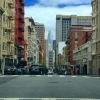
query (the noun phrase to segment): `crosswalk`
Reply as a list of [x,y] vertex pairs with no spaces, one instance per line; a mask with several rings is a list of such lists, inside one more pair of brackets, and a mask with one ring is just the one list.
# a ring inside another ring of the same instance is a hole
[[83,98],[0,98],[0,100],[100,100],[100,99],[95,99]]
[[72,75],[0,75],[1,79],[3,77],[59,77],[63,78],[67,77],[78,78],[95,78],[99,79],[100,77],[99,76],[97,77],[88,76],[84,76]]

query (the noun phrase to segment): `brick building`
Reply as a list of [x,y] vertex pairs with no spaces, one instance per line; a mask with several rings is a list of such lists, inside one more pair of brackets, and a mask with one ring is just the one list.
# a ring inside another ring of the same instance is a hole
[[39,45],[39,64],[43,64],[43,50],[41,45]]
[[17,60],[19,62],[21,58],[24,58],[24,45],[25,47],[24,43],[25,45],[24,41],[25,43],[24,38],[24,0],[15,0],[15,63],[17,63]]
[[84,26],[86,25],[82,26],[83,25],[79,26],[81,25],[72,25],[70,29],[69,28],[68,37],[68,41],[66,41],[66,43],[68,47],[68,61],[72,66],[74,64],[73,55],[73,49],[74,51],[76,47],[77,48],[83,44],[91,40],[91,33],[92,27],[88,25]]

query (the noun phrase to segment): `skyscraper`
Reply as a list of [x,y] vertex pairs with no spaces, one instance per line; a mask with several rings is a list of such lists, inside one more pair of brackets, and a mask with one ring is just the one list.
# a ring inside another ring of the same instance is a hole
[[51,48],[52,50],[53,48],[53,32],[51,31],[49,31],[48,36],[48,42]]

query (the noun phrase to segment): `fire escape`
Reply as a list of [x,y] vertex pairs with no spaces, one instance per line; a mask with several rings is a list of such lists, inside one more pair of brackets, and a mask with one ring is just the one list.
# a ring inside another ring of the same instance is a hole
[[19,22],[18,29],[19,34],[18,35],[18,56],[19,58],[23,58],[24,56],[24,51],[23,53],[24,49],[24,4],[23,0],[19,0],[20,4],[20,7],[18,8],[19,12],[18,21]]

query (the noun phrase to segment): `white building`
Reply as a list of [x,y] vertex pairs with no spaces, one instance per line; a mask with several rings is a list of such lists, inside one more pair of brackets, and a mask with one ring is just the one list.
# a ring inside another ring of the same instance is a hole
[[55,56],[54,50],[49,50],[49,68],[54,68]]
[[[57,59],[58,51],[58,43],[62,41],[66,41],[68,37],[68,31],[71,25],[92,25],[92,16],[84,16],[70,15],[56,15],[56,57]],[[57,60],[56,58],[56,62],[59,62]],[[57,66],[57,63],[56,64]]]
[[91,42],[90,41],[86,43],[79,47],[75,49],[73,53],[74,53],[74,57],[73,58],[76,64],[74,65],[78,66],[76,65],[80,66],[80,73],[83,73],[84,67],[82,66],[86,65],[86,69],[85,69],[87,73],[87,74],[91,74],[92,67],[91,69],[92,65],[91,67],[92,64],[91,59],[92,61],[91,48]]

